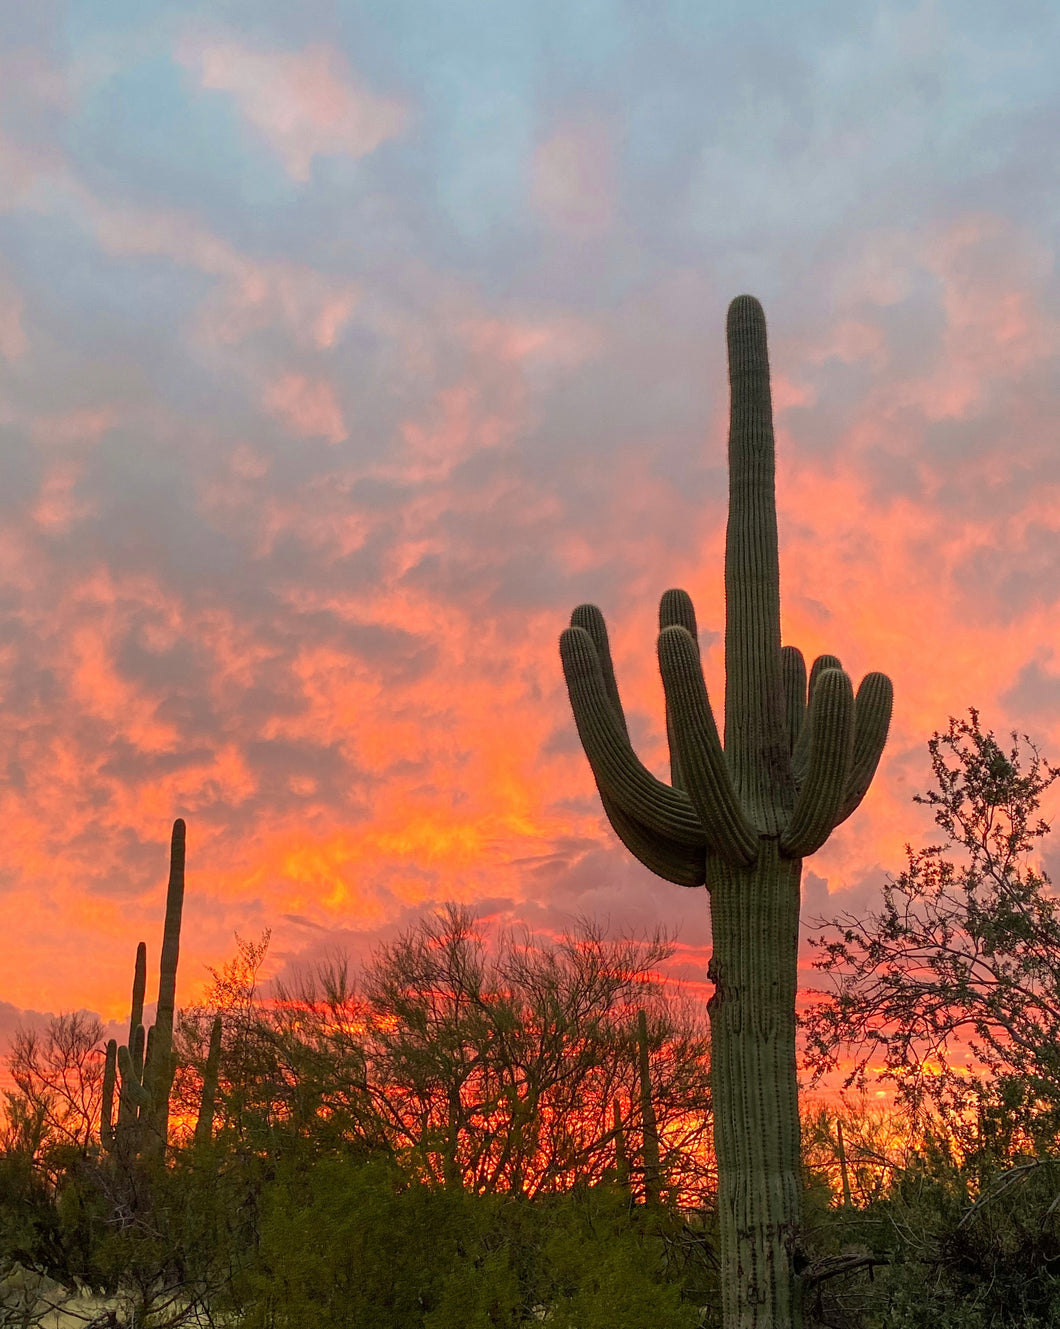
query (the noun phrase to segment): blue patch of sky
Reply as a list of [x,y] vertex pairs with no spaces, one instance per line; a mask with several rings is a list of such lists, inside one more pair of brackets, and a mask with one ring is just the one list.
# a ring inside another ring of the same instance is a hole
[[[111,41],[119,50],[136,28],[170,44],[192,25],[266,49],[298,50],[314,40],[340,43],[357,77],[375,93],[407,98],[414,116],[405,133],[362,161],[318,157],[309,183],[293,183],[226,94],[206,91],[147,40],[129,47],[133,62],[88,94],[69,129],[69,144],[88,179],[157,203],[193,208],[216,230],[252,252],[285,249],[292,257],[360,275],[399,266],[408,255],[472,281],[490,300],[539,296],[581,308],[611,302],[659,270],[691,264],[715,270],[723,286],[803,283],[844,231],[869,226],[914,227],[963,205],[1019,210],[1021,180],[1043,218],[1056,198],[1017,165],[1039,151],[1029,130],[1057,98],[1053,73],[1060,20],[1054,7],[1026,0],[1001,14],[987,3],[809,5],[668,3],[650,8],[614,0],[487,6],[467,0],[429,6],[413,0],[377,5],[311,3],[297,12],[267,4],[100,6],[74,0],[66,19],[71,46]],[[609,122],[617,149],[617,223],[614,233],[585,241],[553,235],[531,205],[532,150],[567,116],[592,112]],[[997,190],[998,174],[1017,186],[1015,197]]]
[[162,258],[150,256],[108,255],[99,249],[92,238],[71,218],[21,212],[0,218],[0,248],[19,275],[19,286],[31,315],[30,335],[42,334],[53,345],[84,348],[97,358],[124,352],[139,356],[148,342],[177,341],[190,316],[210,289],[213,280]]
[[93,187],[156,206],[195,211],[220,220],[232,213],[292,202],[298,191],[272,152],[255,138],[227,95],[198,88],[191,75],[166,54],[156,54],[113,74],[87,94],[66,132],[66,145],[78,170]]

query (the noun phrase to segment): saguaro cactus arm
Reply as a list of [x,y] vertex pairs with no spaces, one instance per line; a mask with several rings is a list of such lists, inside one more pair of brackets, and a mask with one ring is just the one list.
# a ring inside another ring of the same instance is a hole
[[745,816],[735,793],[712,713],[696,645],[685,627],[669,626],[660,633],[658,641],[659,662],[680,765],[689,795],[704,829],[709,847],[734,864],[749,865],[757,856],[757,834]]
[[100,1142],[105,1152],[111,1152],[114,1146],[115,1136],[113,1112],[117,1070],[117,1043],[115,1039],[110,1039],[106,1047],[102,1093],[100,1132]]
[[887,738],[893,705],[893,687],[890,679],[882,673],[874,672],[865,676],[858,689],[855,700],[855,727],[853,755],[845,793],[836,820],[837,825],[851,815],[861,803],[875,774]]
[[[139,1102],[131,1090],[126,1093],[125,1086],[126,1080],[139,1086],[143,1080],[143,1053],[145,1038],[145,1030],[141,1023],[135,1027],[131,1048],[127,1045],[117,1048],[117,1060],[121,1075],[121,1091],[119,1099],[118,1124],[119,1133],[130,1130],[135,1124],[139,1108]],[[124,1065],[127,1069],[121,1070]]]
[[854,723],[854,698],[849,677],[841,669],[828,669],[820,674],[808,710],[805,726],[809,733],[808,773],[800,790],[791,820],[780,840],[782,852],[791,858],[807,856],[821,847],[834,827],[846,788],[852,758]]
[[137,946],[131,999],[129,1033],[127,1047],[133,1048],[136,1029],[143,1023],[143,1010],[146,986],[147,949],[146,942],[140,941]]
[[[577,607],[571,617],[571,630],[586,633],[596,658],[593,662],[584,640],[571,643],[562,658],[579,729],[584,725],[590,738],[583,737],[583,746],[597,750],[593,712],[610,711],[610,724],[604,714],[604,729],[610,733],[611,766],[632,767],[632,776],[649,799],[659,789],[671,794],[680,789],[669,790],[641,767],[628,743],[628,730],[616,682],[605,621],[597,606],[587,604]],[[682,824],[674,836],[673,825],[664,818],[645,819],[643,802],[633,803],[622,792],[622,781],[609,782],[604,756],[595,762],[590,758],[605,813],[619,839],[651,872],[686,888],[702,886],[705,881],[705,836],[690,819],[694,815],[687,800],[677,804]],[[677,599],[672,610],[686,619],[689,611]],[[590,705],[583,704],[585,690],[592,692]],[[577,678],[578,671],[584,671],[585,679]],[[668,593],[680,598],[683,592]]]
[[798,740],[804,724],[807,701],[807,676],[804,658],[801,651],[792,646],[782,646],[782,670],[789,752],[794,754]]
[[683,845],[653,831],[626,813],[621,806],[600,789],[601,804],[616,834],[628,850],[656,875],[675,884],[691,888],[704,886],[706,878],[706,847]]
[[616,681],[605,620],[598,606],[583,603],[572,612],[570,623],[571,628],[581,628],[589,634],[597,655],[606,695],[622,733],[628,738],[628,728]]
[[117,1059],[121,1077],[121,1093],[124,1100],[135,1108],[143,1108],[149,1106],[151,1102],[150,1093],[138,1079],[135,1073],[130,1052],[127,1046],[122,1045],[117,1050]]
[[[661,598],[659,610],[659,626],[660,632],[669,627],[682,627],[688,632],[698,652],[698,634],[694,608],[691,598],[684,590],[674,588],[665,592]],[[668,703],[666,714],[668,744],[670,753],[671,783],[674,788],[681,789],[687,788],[681,769],[674,726],[674,718]]]
[[826,654],[816,657],[810,671],[808,685],[808,699],[803,709],[803,722],[797,735],[792,754],[792,770],[796,787],[800,787],[806,778],[808,771],[812,730],[805,722],[806,715],[823,672],[828,669],[841,670],[842,666],[838,657]]
[[664,784],[651,774],[635,756],[609,697],[600,660],[590,634],[576,625],[562,633],[560,651],[578,731],[599,786],[623,811],[644,826],[680,844],[699,847],[705,843],[705,833],[687,795]]
[[142,1081],[144,1065],[146,1032],[142,1023],[136,1026],[132,1044],[130,1049],[133,1063],[137,1075]]

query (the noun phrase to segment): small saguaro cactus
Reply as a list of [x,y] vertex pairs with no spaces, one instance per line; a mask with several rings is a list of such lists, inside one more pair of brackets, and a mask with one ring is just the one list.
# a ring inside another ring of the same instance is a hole
[[613,1132],[615,1152],[615,1181],[617,1186],[626,1191],[629,1187],[630,1171],[629,1161],[626,1150],[625,1125],[622,1114],[620,1102],[617,1097],[612,1101]]
[[801,1214],[799,1132],[795,1051],[795,1008],[801,864],[862,801],[879,762],[889,725],[893,693],[886,675],[869,673],[855,694],[836,657],[819,656],[808,675],[800,651],[781,644],[773,429],[764,315],[758,300],[743,295],[731,303],[727,324],[730,380],[729,505],[725,560],[726,593],[724,747],[719,737],[702,672],[692,602],[683,590],[669,590],[661,597],[658,654],[666,701],[672,783],[661,782],[643,766],[632,749],[615,680],[603,616],[592,604],[578,607],[561,639],[561,654],[575,720],[607,815],[620,840],[652,871],[671,882],[710,890],[713,950],[708,973],[716,988],[709,1004],[715,1145],[718,1163],[724,1329],[784,1329],[799,1322],[801,1290],[795,1267]]
[[[100,1137],[103,1148],[129,1158],[144,1153],[158,1158],[164,1155],[168,1133],[169,1100],[174,1076],[173,1043],[176,979],[184,890],[186,828],[182,818],[174,822],[171,840],[170,865],[155,1022],[146,1035],[142,1021],[146,981],[146,942],[138,944],[133,983],[128,1044],[120,1046],[112,1039],[106,1049]],[[113,1116],[113,1104],[116,1081],[120,1084],[117,1123]]]
[[193,1137],[197,1145],[208,1144],[211,1139],[218,1084],[222,1039],[222,1017],[217,1013],[212,1024],[207,1057],[204,1070],[200,1105]]

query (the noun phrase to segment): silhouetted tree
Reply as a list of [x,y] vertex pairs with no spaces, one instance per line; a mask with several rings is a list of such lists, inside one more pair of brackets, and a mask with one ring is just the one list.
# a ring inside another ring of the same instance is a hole
[[51,1018],[45,1033],[24,1026],[16,1030],[8,1056],[8,1067],[15,1089],[6,1091],[8,1130],[20,1132],[23,1146],[35,1154],[55,1145],[66,1145],[87,1152],[98,1126],[104,1067],[102,1044],[103,1028],[98,1018],[80,1010]]
[[[815,965],[834,979],[834,992],[818,1001],[805,1018],[809,1063],[818,1075],[836,1066],[845,1049],[854,1054],[846,1083],[863,1083],[871,1066],[880,1066],[908,1107],[978,1107],[980,1134],[1013,1127],[1054,1130],[1060,1117],[1060,908],[1048,880],[1031,856],[1050,827],[1037,815],[1042,795],[1060,775],[1025,736],[1004,749],[974,710],[928,741],[936,787],[915,800],[931,808],[944,840],[915,850],[907,846],[908,866],[884,887],[882,906],[862,918],[841,914],[814,943],[822,952]],[[971,1074],[956,1070],[953,1057],[964,1048],[976,1061]]]

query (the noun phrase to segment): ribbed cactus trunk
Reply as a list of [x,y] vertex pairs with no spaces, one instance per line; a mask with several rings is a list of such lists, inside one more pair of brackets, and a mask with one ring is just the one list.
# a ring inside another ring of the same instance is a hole
[[715,1150],[718,1164],[720,1237],[723,1256],[723,1323],[727,1326],[784,1326],[798,1324],[797,1289],[793,1280],[792,1257],[801,1221],[800,1140],[795,1067],[795,1011],[800,863],[781,859],[773,841],[750,868],[734,868],[714,859],[708,872],[714,949],[709,972],[716,989],[709,1003]]
[[604,621],[596,606],[580,606],[561,640],[561,653],[575,719],[609,819],[622,842],[652,871],[676,884],[710,889],[714,948],[711,963],[712,1092],[718,1169],[724,1324],[727,1329],[788,1329],[799,1322],[800,1287],[794,1266],[800,1221],[799,1136],[795,1050],[795,1005],[801,860],[822,845],[833,827],[852,813],[866,792],[881,755],[891,713],[891,682],[882,674],[868,674],[855,697],[836,657],[819,656],[808,679],[800,651],[781,646],[778,549],[774,486],[774,445],[764,316],[758,301],[744,295],[730,305],[728,327],[731,406],[729,449],[730,502],[726,544],[725,743],[720,741],[701,669],[692,602],[683,590],[666,591],[660,606],[659,660],[666,698],[672,784],[663,784],[640,763],[631,746],[615,680]]

